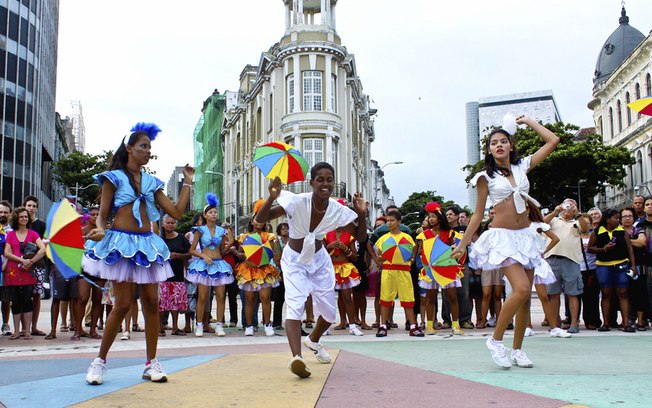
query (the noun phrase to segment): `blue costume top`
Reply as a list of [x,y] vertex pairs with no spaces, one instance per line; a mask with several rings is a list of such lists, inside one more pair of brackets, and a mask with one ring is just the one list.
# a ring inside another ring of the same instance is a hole
[[219,226],[215,226],[215,235],[211,237],[211,234],[208,226],[196,226],[191,228],[192,232],[199,231],[201,234],[199,242],[200,249],[208,248],[212,250],[219,249],[221,245],[223,236],[226,234],[226,229]]

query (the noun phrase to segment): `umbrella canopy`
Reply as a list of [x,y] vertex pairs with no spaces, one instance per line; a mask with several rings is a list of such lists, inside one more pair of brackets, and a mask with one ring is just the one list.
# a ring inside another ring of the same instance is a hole
[[55,203],[49,213],[46,222],[46,229],[45,236],[49,241],[46,248],[46,254],[51,261],[55,264],[58,270],[64,278],[69,279],[81,274],[81,263],[84,252],[84,241],[82,234],[81,220],[79,215],[68,200],[64,198],[60,203]]
[[242,243],[242,247],[244,251],[247,261],[248,261],[259,266],[269,265],[273,257],[273,250],[271,246],[271,242],[266,239],[258,233],[253,233],[246,236]]
[[398,242],[392,235],[381,243],[381,256],[389,262],[393,264],[404,264],[411,258],[414,246],[404,237],[400,237]]
[[261,146],[255,149],[253,164],[257,166],[262,172],[266,178],[274,179],[275,177],[279,177],[282,183],[287,184],[298,181],[304,181],[309,170],[309,166],[306,160],[296,148],[290,145],[279,142],[273,142]]
[[[459,261],[451,257],[452,247],[444,241],[450,242],[450,235],[446,235],[446,232],[442,232],[437,237],[433,234],[426,237],[422,244],[422,251],[421,255],[424,266],[428,265],[429,267],[425,269],[427,276],[436,281],[439,285],[443,287],[455,281],[457,276],[461,269],[465,259],[466,255],[462,257]],[[455,245],[459,244],[460,240],[457,235],[454,237]]]
[[648,98],[643,98],[633,102],[629,103],[627,106],[639,113],[647,115],[652,117],[652,97],[646,97]]

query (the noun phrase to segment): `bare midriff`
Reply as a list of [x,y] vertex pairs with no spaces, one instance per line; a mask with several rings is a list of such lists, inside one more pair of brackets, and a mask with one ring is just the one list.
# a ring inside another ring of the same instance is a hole
[[132,213],[132,208],[133,202],[117,209],[115,215],[114,220],[112,224],[112,228],[128,231],[143,233],[152,231],[151,223],[147,215],[144,203],[141,204],[140,210],[140,214],[142,222],[142,227],[139,227],[137,222]]
[[[288,244],[292,250],[300,254],[303,248],[303,239],[301,239],[289,238]],[[320,240],[315,240],[315,253],[317,252],[321,249],[322,245],[322,241]]]
[[494,206],[495,214],[494,218],[491,224],[491,228],[499,228],[512,229],[516,230],[526,228],[530,225],[530,220],[526,211],[520,214],[516,212],[513,196],[513,194],[507,198]]

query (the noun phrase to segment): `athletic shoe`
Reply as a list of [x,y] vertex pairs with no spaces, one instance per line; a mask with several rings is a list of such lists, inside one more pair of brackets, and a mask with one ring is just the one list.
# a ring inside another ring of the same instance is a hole
[[566,331],[569,333],[576,334],[580,332],[579,326],[570,326],[568,330]]
[[455,335],[464,335],[464,333],[460,328],[454,327],[452,329],[452,334]]
[[534,332],[530,327],[526,328],[524,335],[526,337],[534,336]]
[[474,329],[475,326],[474,325],[472,322],[467,320],[467,321],[461,323],[461,328],[464,329]]
[[195,332],[194,332],[196,337],[203,337],[204,327],[203,328],[203,323],[197,323],[195,328]]
[[363,336],[364,334],[358,327],[356,324],[349,324],[349,331],[350,335],[359,336]]
[[427,335],[436,335],[437,333],[437,331],[433,328],[426,328],[424,332],[426,336]]
[[103,376],[106,370],[106,366],[105,365],[104,360],[98,357],[94,359],[89,368],[87,369],[86,382],[91,385],[101,385],[103,382]]
[[226,334],[221,323],[218,323],[215,328],[215,335],[219,337],[224,337]]
[[311,374],[301,356],[297,355],[290,360],[288,366],[291,372],[301,378],[308,378]]
[[2,335],[7,336],[12,334],[10,328],[11,327],[7,324],[3,324],[2,327],[1,332],[2,330]]
[[495,327],[496,323],[496,319],[495,317],[491,317],[487,320],[486,327]]
[[572,335],[566,331],[560,328],[556,327],[551,330],[550,331],[550,337],[559,338],[568,338],[572,337]]
[[159,363],[156,358],[150,361],[150,363],[145,366],[142,376],[143,379],[148,380],[154,382],[167,382],[167,376],[162,367],[160,363]]
[[506,354],[506,351],[502,341],[498,342],[494,341],[492,337],[489,337],[486,342],[486,347],[491,353],[492,358],[496,364],[500,367],[504,369],[509,369],[512,365]]
[[316,358],[320,363],[327,364],[331,362],[330,356],[326,350],[323,347],[321,343],[312,341],[308,335],[304,341],[304,345],[308,348],[314,353]]
[[414,337],[423,337],[425,336],[421,329],[417,327],[416,327],[409,329],[409,336]]
[[253,326],[248,326],[245,328],[245,332],[244,335],[247,336],[253,336],[254,334],[254,330]]
[[121,340],[130,340],[130,332],[128,331],[124,331],[121,336],[120,339]]
[[511,353],[511,357],[510,359],[512,363],[520,367],[525,368],[529,368],[533,367],[533,363],[522,350],[518,349],[514,349]]
[[270,337],[275,336],[274,328],[273,328],[271,324],[269,324],[264,326],[265,334],[266,336]]

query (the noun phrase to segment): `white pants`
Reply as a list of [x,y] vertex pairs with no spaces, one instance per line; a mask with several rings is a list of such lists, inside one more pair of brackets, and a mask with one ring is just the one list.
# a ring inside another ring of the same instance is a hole
[[298,262],[300,254],[291,249],[289,245],[284,248],[281,262],[285,289],[285,300],[287,307],[287,313],[286,318],[292,320],[302,320],[307,298],[311,294],[316,316],[321,315],[323,319],[330,323],[335,322],[337,314],[337,306],[335,288],[335,273],[330,256],[323,247],[315,254],[310,264],[306,265]]

